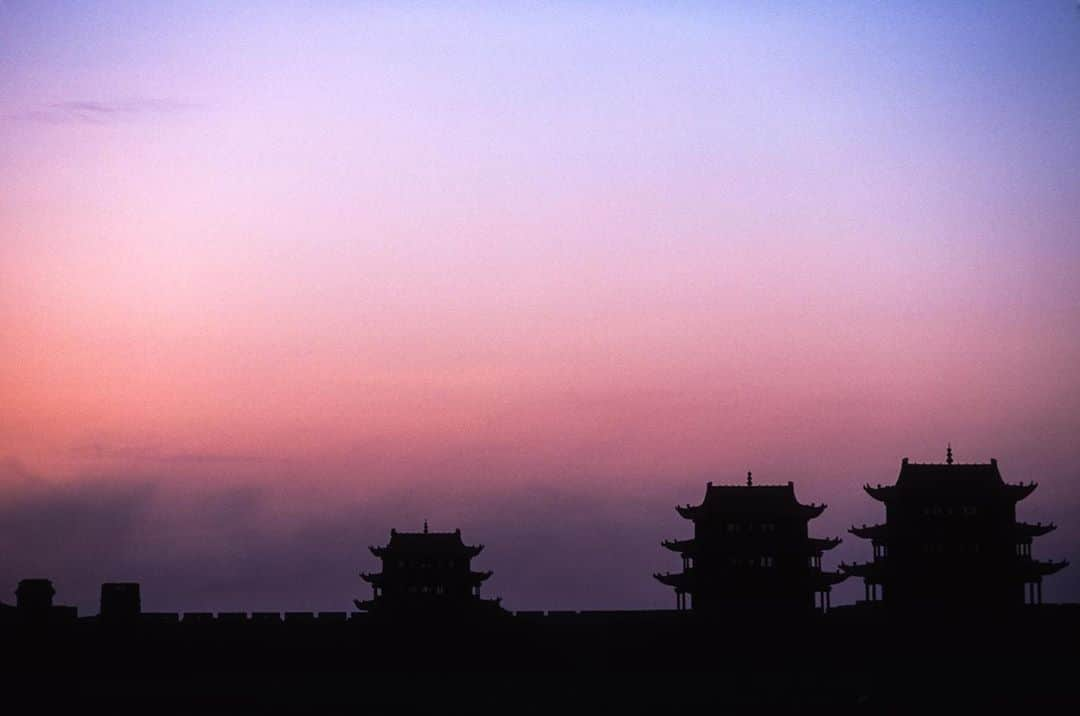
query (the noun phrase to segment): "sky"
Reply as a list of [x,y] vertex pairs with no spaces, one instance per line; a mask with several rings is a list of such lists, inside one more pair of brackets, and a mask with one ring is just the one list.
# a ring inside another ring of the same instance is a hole
[[[1018,516],[1060,525],[1036,543],[1033,555],[1074,563],[1044,583],[1046,601],[1080,601],[1080,11],[1074,2],[530,2],[77,3],[0,2],[0,567],[0,602],[22,577],[52,577],[60,600],[93,614],[101,581],[140,580],[145,610],[342,610],[371,591],[356,575],[378,567],[366,546],[385,542],[391,529],[462,529],[465,541],[487,545],[473,566],[496,572],[483,589],[512,609],[673,608],[672,592],[649,576],[680,565],[658,542],[691,534],[672,507],[701,499],[705,482],[795,483],[800,500],[830,504],[811,534],[846,537],[824,566],[872,556],[846,527],[885,518],[860,486],[894,481],[902,458],[940,462],[950,442],[960,462],[998,460],[1007,481],[1039,481]],[[863,590],[852,579],[835,592],[833,605],[853,601]]]

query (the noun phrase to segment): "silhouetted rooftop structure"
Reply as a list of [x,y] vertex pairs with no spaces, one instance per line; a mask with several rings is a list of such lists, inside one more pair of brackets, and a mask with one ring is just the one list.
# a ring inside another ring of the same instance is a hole
[[50,579],[32,578],[20,580],[16,590],[16,605],[18,609],[27,612],[46,612],[52,608],[55,589]]
[[870,496],[886,505],[886,523],[851,527],[850,533],[872,541],[874,560],[866,564],[841,565],[842,571],[864,578],[866,601],[880,601],[900,606],[999,605],[1042,602],[1042,578],[1063,569],[1068,563],[1033,560],[1031,553],[1032,539],[1054,529],[1054,524],[1016,522],[1016,504],[1034,491],[1037,483],[1011,484],[1003,481],[996,458],[987,463],[959,464],[954,461],[950,444],[945,463],[919,464],[904,458],[895,484],[863,487]]
[[140,587],[138,583],[124,582],[126,583],[105,583],[101,585],[100,616],[103,620],[114,622],[130,622],[139,618],[141,611]]
[[52,622],[74,620],[77,616],[77,608],[70,606],[54,605],[55,589],[51,580],[42,578],[21,579],[15,591],[16,597],[15,609],[5,608],[5,618],[25,622],[34,622],[47,621]]
[[820,515],[827,506],[797,502],[792,481],[784,485],[755,485],[749,472],[745,485],[715,485],[709,482],[701,505],[676,507],[681,516],[694,522],[693,539],[663,541],[662,546],[681,554],[683,561],[683,572],[653,575],[657,580],[675,589],[678,609],[686,609],[688,594],[692,609],[705,611],[747,606],[799,610],[813,608],[817,599],[822,609],[827,608],[832,585],[844,579],[846,575],[821,571],[822,553],[838,545],[841,540],[812,538],[808,534],[808,521]]
[[459,529],[452,532],[430,532],[425,521],[423,532],[402,532],[392,529],[388,545],[369,548],[373,555],[381,559],[382,571],[372,573],[361,573],[361,578],[373,586],[373,597],[369,600],[353,600],[358,608],[375,612],[419,612],[474,611],[478,609],[499,609],[499,600],[480,599],[480,587],[493,573],[489,571],[472,571],[471,560],[483,550],[483,545],[472,546],[463,543]]

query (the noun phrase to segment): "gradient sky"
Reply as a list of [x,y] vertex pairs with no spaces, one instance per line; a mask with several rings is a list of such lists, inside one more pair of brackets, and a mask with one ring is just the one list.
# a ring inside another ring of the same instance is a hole
[[[671,608],[673,595],[648,575],[679,566],[658,540],[690,534],[672,505],[699,500],[706,481],[795,482],[800,499],[831,504],[811,531],[848,538],[825,562],[870,558],[870,546],[844,533],[847,525],[884,519],[860,485],[894,480],[902,457],[940,461],[950,440],[960,461],[999,459],[1007,480],[1041,482],[1019,515],[1062,525],[1036,544],[1035,556],[1074,562],[1044,586],[1047,600],[1080,600],[1080,8],[1072,0],[940,2],[373,3],[69,3],[0,1],[0,577],[0,596],[26,576],[52,576],[61,599],[93,613],[100,581],[141,580],[146,609],[343,609],[370,591],[355,574],[377,566],[365,546],[385,540],[391,527],[453,529],[489,547],[475,565],[496,571],[485,590],[511,608]],[[833,603],[862,592],[850,583]]]

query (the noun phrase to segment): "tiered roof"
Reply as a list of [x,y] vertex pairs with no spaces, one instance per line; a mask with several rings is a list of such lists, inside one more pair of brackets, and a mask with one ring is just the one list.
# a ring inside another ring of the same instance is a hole
[[[897,500],[901,494],[914,498],[916,503],[923,502],[923,497],[952,502],[972,500],[976,502],[1021,501],[1037,488],[1035,481],[1020,484],[1006,483],[1002,478],[996,458],[987,463],[960,464],[954,462],[950,445],[944,463],[915,463],[904,457],[895,485],[864,486],[867,493],[876,500],[893,504],[890,510],[898,506]],[[1002,570],[1012,570],[1013,577],[1027,583],[1038,582],[1042,576],[1052,574],[1067,566],[1067,562],[1032,560],[1029,553],[1016,555],[1013,566],[1003,565]],[[871,584],[881,584],[890,579],[899,579],[888,556],[875,552],[875,561],[863,564],[841,564],[841,570],[850,575],[863,577]],[[1056,528],[1054,524],[1015,522],[1013,526],[1004,525],[998,529],[1011,529],[1017,543],[1030,545],[1032,538],[1047,534]],[[849,528],[850,534],[888,546],[890,540],[898,537],[889,524],[863,525]]]
[[1055,561],[1051,560],[1043,560],[1027,559],[1018,561],[1020,573],[1026,579],[1035,579],[1053,574],[1068,566],[1069,562],[1066,560]]
[[886,524],[879,524],[868,526],[864,524],[860,526],[852,526],[848,531],[855,536],[866,539],[877,540],[881,540],[886,538],[888,533],[888,529]]
[[[711,482],[707,483],[705,496],[699,505],[676,506],[676,510],[682,517],[694,521],[698,528],[704,523],[747,517],[765,522],[814,519],[826,509],[825,504],[802,504],[796,498],[793,481],[783,485],[753,485],[752,475],[748,473],[746,485],[716,485]],[[678,573],[658,573],[653,576],[660,582],[675,589],[678,594],[695,593],[717,579],[713,573],[698,572],[704,567],[685,564],[683,571]],[[806,575],[797,577],[791,588],[798,590],[808,587],[821,592],[827,592],[831,586],[843,580],[847,576],[838,572],[824,572],[812,560],[804,561],[802,557],[796,557],[797,563],[805,565]],[[781,543],[788,554],[819,558],[823,552],[834,548],[842,541],[838,538],[814,538],[803,536],[792,542],[785,535]],[[689,539],[662,541],[662,546],[687,558],[704,557],[703,550],[711,549],[707,544],[703,545],[697,537]],[[765,536],[766,544],[772,544],[772,537]]]
[[460,529],[450,532],[429,532],[425,526],[424,532],[402,532],[392,529],[389,543],[384,546],[370,546],[369,550],[377,557],[417,554],[443,554],[450,556],[476,557],[484,549],[484,545],[467,545],[462,542]]
[[794,513],[806,519],[814,519],[826,509],[826,504],[801,504],[796,500],[793,481],[783,485],[753,485],[748,475],[748,483],[744,485],[715,485],[711,482],[707,483],[706,493],[702,502],[697,506],[688,505],[676,507],[677,512],[686,519],[696,520],[709,514],[719,512],[726,513],[769,514],[778,515]]
[[662,546],[672,551],[691,556],[695,553],[696,541],[692,538],[681,540],[665,540],[661,542]]
[[810,537],[808,540],[808,547],[810,552],[814,554],[830,550],[838,546],[843,540],[837,537],[829,538],[816,538]]
[[370,551],[383,562],[383,572],[361,572],[360,577],[373,586],[374,596],[369,600],[353,600],[356,606],[363,610],[416,615],[426,614],[443,616],[453,613],[475,613],[478,609],[485,613],[500,610],[499,599],[480,599],[479,586],[493,575],[492,571],[473,571],[470,567],[471,559],[483,551],[483,545],[468,545],[463,542],[460,529],[449,532],[431,532],[425,522],[422,532],[401,532],[393,528],[387,545],[369,547]]
[[1037,523],[1016,522],[1016,527],[1017,533],[1019,537],[1031,537],[1042,536],[1056,529],[1056,525],[1053,523],[1043,524],[1041,521]]
[[972,488],[997,491],[1003,490],[1013,499],[1019,501],[1031,494],[1037,487],[1037,483],[1015,484],[1005,483],[999,471],[997,460],[993,459],[988,463],[974,463],[964,464],[952,462],[951,453],[947,463],[915,463],[903,458],[900,472],[895,485],[864,486],[864,490],[874,499],[886,503],[893,499],[898,490],[919,490],[926,489],[969,492]]

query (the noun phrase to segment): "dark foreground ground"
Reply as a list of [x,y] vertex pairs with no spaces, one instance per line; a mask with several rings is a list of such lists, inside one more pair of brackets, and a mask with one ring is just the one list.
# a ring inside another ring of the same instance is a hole
[[175,623],[146,617],[122,625],[95,620],[0,624],[5,699],[37,713],[69,712],[218,713],[289,711],[300,713],[666,713],[678,709],[724,713],[791,711],[845,713],[909,713],[913,711],[1080,713],[1080,605],[1045,605],[1008,613],[965,611],[900,615],[852,606],[800,619],[746,611],[708,620],[686,612],[627,612],[502,616],[491,619],[408,620],[342,619],[273,620],[190,618]]

